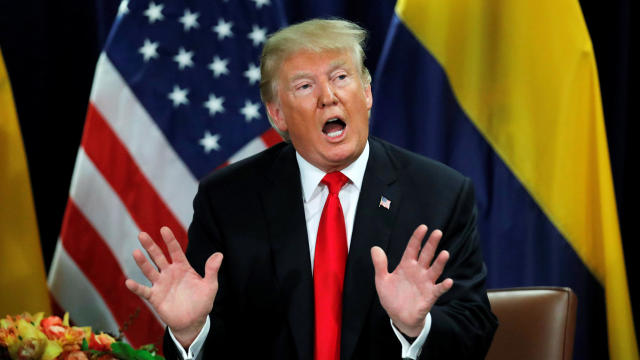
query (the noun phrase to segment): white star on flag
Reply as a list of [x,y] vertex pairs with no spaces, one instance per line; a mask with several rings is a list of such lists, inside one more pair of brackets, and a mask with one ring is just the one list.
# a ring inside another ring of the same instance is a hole
[[229,60],[227,59],[221,59],[218,55],[214,56],[213,61],[209,64],[208,69],[212,70],[213,71],[213,75],[216,79],[217,78],[221,75],[226,75],[230,72],[229,71],[227,67]]
[[177,55],[173,57],[173,60],[178,63],[179,70],[182,70],[186,67],[193,67],[193,62],[192,58],[194,54],[193,51],[186,51],[185,49],[181,47],[178,54]]
[[266,28],[262,28],[256,25],[252,25],[252,32],[248,34],[248,38],[252,40],[254,46],[258,46],[266,41]]
[[144,11],[144,15],[148,17],[149,24],[150,23],[155,23],[156,21],[160,21],[164,19],[164,15],[162,13],[164,6],[163,4],[158,4],[156,5],[154,1],[150,2],[149,7]]
[[152,42],[148,39],[145,39],[144,44],[143,46],[139,48],[138,52],[142,54],[145,62],[147,62],[151,59],[157,58],[158,56],[157,47],[158,49],[159,43],[157,42]]
[[217,33],[218,37],[218,40],[222,40],[227,37],[232,37],[233,35],[233,31],[232,33],[231,29],[233,25],[233,22],[225,22],[225,20],[221,18],[220,18],[217,25],[213,27],[212,28],[213,31]]
[[254,85],[254,84],[259,82],[261,78],[260,69],[260,68],[252,63],[250,63],[248,68],[243,74],[249,81],[250,85]]
[[192,28],[198,28],[199,26],[197,19],[199,17],[199,13],[197,12],[193,13],[189,10],[191,9],[186,9],[183,16],[179,18],[179,22],[183,24],[184,28],[184,31],[188,31]]
[[225,111],[224,106],[223,108],[224,97],[216,97],[215,94],[211,93],[210,95],[209,93],[209,100],[204,103],[204,107],[208,108],[209,109],[209,113],[212,117],[213,116],[217,113],[221,113]]
[[212,134],[207,130],[205,130],[205,133],[203,138],[199,140],[199,144],[204,147],[204,150],[207,154],[211,152],[211,150],[216,150],[216,151],[220,149],[220,144],[219,146],[218,142],[220,139],[220,135],[218,134]]
[[187,88],[183,89],[181,89],[178,85],[174,85],[173,92],[169,93],[168,98],[173,101],[173,106],[176,108],[180,105],[184,104],[185,105],[189,103],[189,101],[187,97],[187,95],[189,91]]
[[125,15],[129,13],[129,9],[128,6],[129,0],[123,0],[120,4],[119,6],[117,15],[120,16]]
[[244,115],[246,123],[247,122],[251,122],[252,119],[261,117],[258,111],[260,104],[258,103],[254,103],[249,100],[246,100],[243,108],[241,108],[240,112]]
[[257,9],[261,9],[263,5],[270,5],[270,0],[251,0],[256,3],[255,4]]

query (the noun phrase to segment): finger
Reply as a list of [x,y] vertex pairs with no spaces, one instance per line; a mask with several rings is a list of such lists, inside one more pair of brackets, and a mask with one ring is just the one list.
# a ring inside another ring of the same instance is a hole
[[424,267],[429,267],[439,243],[439,242],[442,237],[442,232],[436,229],[432,232],[423,248],[420,253],[420,256],[418,260],[419,264]]
[[374,266],[375,276],[376,278],[383,277],[388,275],[388,263],[386,255],[384,251],[378,246],[371,247],[371,253],[372,261]]
[[149,255],[151,259],[158,268],[161,271],[169,265],[162,251],[147,233],[141,232],[138,236],[139,241],[143,247]]
[[449,258],[449,255],[448,251],[444,250],[440,252],[440,253],[429,269],[427,273],[428,278],[430,281],[434,282],[440,277],[447,262]]
[[167,246],[167,249],[172,262],[176,263],[177,262],[184,262],[182,263],[188,262],[184,253],[179,243],[175,237],[173,233],[169,227],[163,226],[160,230],[163,239]]
[[144,255],[141,250],[136,249],[133,253],[134,260],[140,269],[147,279],[154,283],[160,275],[156,268],[150,263]]
[[218,274],[223,258],[223,253],[217,252],[209,257],[205,265],[205,280],[210,283],[214,283],[217,282]]
[[437,284],[434,288],[434,295],[437,299],[438,298],[451,289],[453,285],[453,280],[449,278],[448,278]]
[[132,292],[137,295],[146,300],[148,300],[151,296],[151,288],[142,285],[131,279],[127,279],[125,282],[126,287]]
[[401,262],[405,262],[415,260],[417,260],[421,245],[422,240],[427,232],[427,228],[425,224],[420,224],[414,231],[409,241],[402,257]]

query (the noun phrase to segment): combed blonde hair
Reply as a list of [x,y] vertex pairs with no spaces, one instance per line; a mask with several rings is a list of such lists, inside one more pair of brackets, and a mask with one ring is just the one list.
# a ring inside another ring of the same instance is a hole
[[[360,67],[360,79],[365,87],[371,83],[371,77],[369,71],[364,65],[365,55],[364,50],[367,31],[358,25],[349,21],[338,19],[313,19],[286,27],[270,35],[263,48],[260,63],[261,74],[260,89],[260,95],[264,104],[277,101],[277,78],[280,67],[287,58],[295,53],[303,50],[315,52],[321,52],[331,50],[338,50],[351,51],[354,57],[354,63]],[[289,141],[288,133],[280,131],[274,124],[273,119],[268,115],[271,124],[285,140]]]

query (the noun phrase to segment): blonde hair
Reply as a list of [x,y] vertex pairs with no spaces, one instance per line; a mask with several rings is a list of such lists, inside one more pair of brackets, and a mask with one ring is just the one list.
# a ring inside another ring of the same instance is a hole
[[[365,55],[364,50],[367,31],[355,23],[339,19],[313,19],[286,27],[269,36],[263,48],[260,63],[261,76],[260,87],[260,95],[264,104],[275,101],[277,97],[277,76],[281,65],[287,58],[295,53],[303,50],[315,52],[321,52],[329,50],[338,50],[351,51],[354,58],[354,63],[359,66],[361,80],[364,86],[369,85],[371,81],[370,73],[364,64]],[[288,134],[278,129],[269,115],[268,116],[271,124],[285,140],[289,141]]]

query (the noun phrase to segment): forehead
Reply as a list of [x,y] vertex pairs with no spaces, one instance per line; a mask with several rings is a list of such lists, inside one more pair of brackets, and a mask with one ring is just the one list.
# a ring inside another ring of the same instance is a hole
[[338,68],[355,68],[354,60],[352,51],[344,49],[339,49],[335,50],[327,50],[321,51],[301,50],[297,51],[286,57],[279,68],[279,77],[283,80],[290,80],[291,77],[297,77],[302,74],[310,74],[321,73]]

